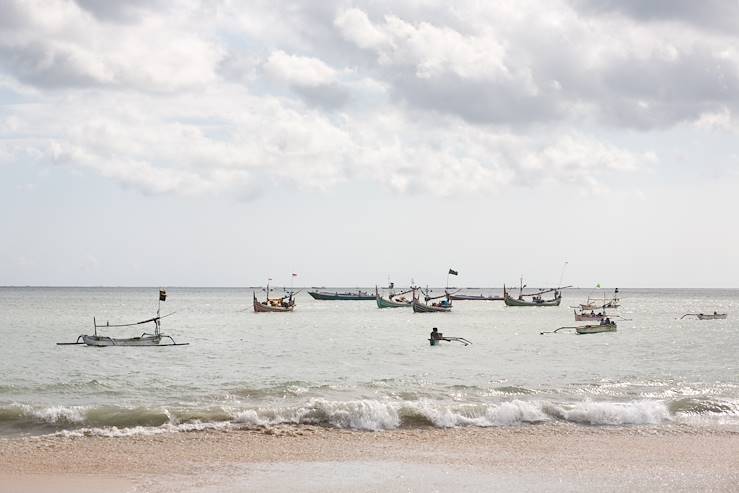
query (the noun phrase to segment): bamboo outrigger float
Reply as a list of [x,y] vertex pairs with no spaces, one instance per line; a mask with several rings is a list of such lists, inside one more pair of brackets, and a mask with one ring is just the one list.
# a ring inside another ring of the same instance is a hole
[[[95,317],[93,318],[94,326],[94,335],[88,335],[84,334],[79,336],[75,342],[69,343],[57,343],[57,345],[83,345],[98,347],[121,346],[181,346],[190,344],[188,343],[176,343],[171,336],[161,333],[161,319],[174,314],[174,312],[161,316],[160,314],[161,302],[166,300],[166,291],[160,288],[159,295],[159,301],[156,317],[138,322],[126,324],[110,324],[107,322],[103,325],[97,324]],[[128,327],[146,324],[154,322],[154,333],[143,332],[141,336],[129,338],[115,338],[98,334],[97,328],[112,328]]]
[[295,300],[294,298],[296,294],[291,288],[287,295],[277,298],[269,298],[269,294],[270,290],[269,283],[271,280],[269,278],[266,289],[267,295],[265,301],[260,301],[258,300],[255,292],[253,292],[253,308],[255,313],[272,312],[292,312],[295,308]]

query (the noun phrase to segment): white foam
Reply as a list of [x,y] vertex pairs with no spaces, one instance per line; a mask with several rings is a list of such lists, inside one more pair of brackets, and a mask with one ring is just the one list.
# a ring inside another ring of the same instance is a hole
[[601,402],[587,401],[579,403],[564,405],[559,405],[548,403],[544,406],[546,413],[569,422],[593,425],[652,425],[664,423],[671,421],[671,417],[666,404],[661,401],[642,400],[629,402]]

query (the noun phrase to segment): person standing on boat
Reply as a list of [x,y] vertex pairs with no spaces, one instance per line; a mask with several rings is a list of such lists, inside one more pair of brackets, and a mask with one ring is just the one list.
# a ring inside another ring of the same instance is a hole
[[430,334],[430,339],[435,340],[443,340],[443,334],[437,331],[439,330],[435,327],[431,330],[433,331]]

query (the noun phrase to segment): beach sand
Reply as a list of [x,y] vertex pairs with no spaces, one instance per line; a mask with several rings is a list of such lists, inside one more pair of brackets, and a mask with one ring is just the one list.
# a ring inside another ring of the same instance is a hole
[[521,427],[440,429],[426,428],[371,432],[360,432],[307,426],[244,430],[191,432],[119,437],[78,437],[50,436],[0,439],[0,491],[78,492],[89,491],[203,492],[272,491],[358,491],[369,492],[412,491],[533,491],[649,490],[656,491],[736,491],[739,480],[739,435],[736,431],[682,426],[615,428],[546,424]]

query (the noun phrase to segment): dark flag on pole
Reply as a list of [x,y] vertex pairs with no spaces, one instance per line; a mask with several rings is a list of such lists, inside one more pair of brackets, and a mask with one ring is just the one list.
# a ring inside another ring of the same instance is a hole
[[448,274],[457,276],[458,275],[458,271],[454,270],[450,268]]
[[159,291],[159,300],[162,301],[166,301],[166,295],[167,297],[166,290],[162,289],[161,289]]

